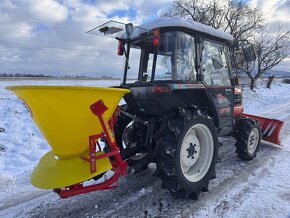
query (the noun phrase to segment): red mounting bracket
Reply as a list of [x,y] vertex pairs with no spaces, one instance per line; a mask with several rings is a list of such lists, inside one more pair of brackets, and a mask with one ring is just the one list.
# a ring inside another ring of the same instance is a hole
[[[72,196],[90,192],[98,190],[103,190],[116,188],[118,185],[118,178],[122,175],[126,175],[128,167],[127,163],[123,160],[120,154],[120,150],[116,142],[113,130],[114,125],[117,121],[120,110],[119,106],[114,112],[113,115],[108,122],[104,116],[104,112],[108,109],[104,104],[102,100],[99,100],[90,107],[93,113],[98,116],[101,125],[103,129],[103,133],[96,135],[89,136],[89,158],[85,157],[79,157],[90,164],[90,171],[92,174],[97,171],[96,160],[103,158],[111,157],[115,160],[110,160],[113,168],[114,173],[112,177],[105,181],[99,184],[84,186],[83,183],[75,184],[71,186],[62,189],[58,188],[53,190],[62,198],[66,198]],[[96,154],[98,145],[98,151],[102,151],[98,141],[99,139],[105,137],[110,147],[111,151],[97,156]]]

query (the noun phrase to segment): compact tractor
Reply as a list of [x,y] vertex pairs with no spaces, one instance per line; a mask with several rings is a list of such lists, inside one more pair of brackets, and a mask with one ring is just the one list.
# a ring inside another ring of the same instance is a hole
[[[48,141],[52,150],[42,157],[31,176],[31,183],[39,188],[52,189],[63,198],[93,191],[116,188],[119,176],[142,171],[151,163],[156,163],[156,175],[162,180],[162,187],[168,189],[176,198],[191,198],[196,199],[201,191],[206,191],[210,180],[215,178],[215,167],[218,160],[218,151],[220,144],[218,137],[236,137],[236,152],[239,158],[248,161],[256,157],[261,140],[280,145],[279,136],[283,121],[250,115],[243,112],[242,95],[231,69],[229,46],[233,39],[231,35],[193,21],[187,21],[177,18],[160,18],[149,23],[136,27],[130,23],[126,24],[110,21],[89,31],[91,34],[111,36],[118,40],[118,55],[124,56],[124,73],[120,86],[107,88],[92,87],[36,86],[9,87],[24,101],[31,112],[32,118]],[[250,47],[243,45],[245,60],[249,60],[255,56]],[[97,184],[87,184],[86,180],[97,179]],[[123,96],[125,104],[117,105]],[[113,172],[107,179],[107,171]]]

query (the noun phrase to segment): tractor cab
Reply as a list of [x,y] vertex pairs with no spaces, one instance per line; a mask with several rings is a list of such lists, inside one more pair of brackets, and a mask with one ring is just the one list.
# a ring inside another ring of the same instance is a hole
[[149,83],[161,83],[165,81],[168,83],[179,83],[190,84],[203,83],[209,86],[230,86],[231,73],[227,43],[233,39],[230,35],[195,22],[189,22],[176,18],[160,18],[150,23],[144,24],[138,27],[134,27],[131,23],[127,24],[123,24],[115,21],[110,21],[87,32],[98,35],[102,34],[108,36],[114,37],[119,40],[118,51],[118,55],[125,55],[125,64],[124,75],[121,84],[124,85],[135,86],[132,84]]
[[220,126],[218,130],[223,135],[232,133],[232,123],[234,92],[234,87],[232,83],[232,74],[230,63],[228,44],[232,40],[232,36],[228,34],[196,22],[190,22],[177,18],[160,18],[135,28],[132,24],[122,24],[118,22],[111,21],[93,29],[89,33],[100,35],[113,36],[119,41],[118,46],[118,54],[125,56],[125,65],[123,77],[121,83],[121,87],[130,89],[132,93],[125,96],[125,99],[132,113],[141,117],[148,115],[164,116],[172,110],[177,109],[181,106],[196,105],[197,107],[206,108],[210,116],[214,118],[216,126]]

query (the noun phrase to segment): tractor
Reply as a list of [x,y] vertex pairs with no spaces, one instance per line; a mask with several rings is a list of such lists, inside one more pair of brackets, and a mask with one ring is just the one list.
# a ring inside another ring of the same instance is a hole
[[[232,72],[229,47],[233,39],[231,35],[193,21],[187,21],[177,18],[160,18],[151,22],[138,26],[110,21],[89,31],[90,34],[109,36],[118,40],[118,55],[124,57],[124,71],[121,83],[118,87],[105,88],[83,87],[10,87],[29,107],[32,112],[34,121],[47,139],[52,148],[51,152],[43,157],[33,172],[31,178],[32,184],[41,188],[51,188],[63,198],[96,190],[115,188],[119,177],[123,175],[137,173],[147,168],[150,163],[156,164],[156,175],[162,180],[162,188],[168,189],[175,198],[197,199],[200,192],[208,190],[209,181],[216,177],[215,168],[218,158],[218,150],[221,144],[218,137],[236,137],[236,154],[241,160],[249,161],[255,158],[262,139],[275,144],[280,144],[279,135],[283,121],[245,114],[242,102],[242,92]],[[250,45],[243,47],[246,61],[256,58]],[[102,183],[85,186],[85,180],[94,179]],[[110,179],[103,179],[108,169],[114,172]],[[123,97],[125,104],[118,106],[118,101]]]

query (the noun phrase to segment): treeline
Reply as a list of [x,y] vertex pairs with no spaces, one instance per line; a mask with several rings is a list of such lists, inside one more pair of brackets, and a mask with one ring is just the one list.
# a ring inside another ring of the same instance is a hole
[[50,76],[42,74],[31,74],[15,73],[16,74],[8,73],[0,73],[0,77],[52,77],[54,76]]
[[98,77],[84,76],[83,75],[81,76],[76,75],[78,76],[72,76],[66,75],[64,76],[57,76],[57,78],[66,78],[81,79],[113,79],[113,77],[107,76],[100,76]]
[[16,74],[10,73],[0,73],[0,78],[7,77],[6,78],[10,77],[11,78],[28,77],[39,78],[43,77],[44,78],[59,78],[76,79],[113,79],[113,77],[108,76],[104,76],[94,77],[86,76],[80,75],[82,76],[76,75],[77,76],[65,75],[60,76],[46,75],[42,74],[20,73],[14,73]]

